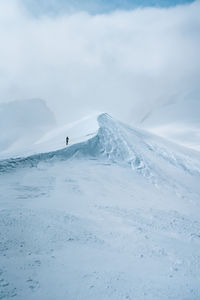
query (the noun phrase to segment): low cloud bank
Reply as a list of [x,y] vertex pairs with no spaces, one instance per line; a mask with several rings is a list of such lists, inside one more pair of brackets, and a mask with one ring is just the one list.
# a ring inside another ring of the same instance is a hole
[[138,123],[148,111],[169,101],[198,99],[200,95],[200,62],[199,58],[200,40],[200,2],[169,8],[145,8],[93,16],[87,13],[74,13],[51,17],[45,16],[37,18],[32,17],[19,2],[2,0],[0,4],[0,101],[5,102],[17,99],[36,98],[45,99],[50,108],[54,111],[59,122],[68,122],[94,111],[107,111],[124,120]]

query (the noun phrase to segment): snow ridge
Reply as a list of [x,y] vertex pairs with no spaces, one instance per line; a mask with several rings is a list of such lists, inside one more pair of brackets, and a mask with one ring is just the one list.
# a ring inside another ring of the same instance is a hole
[[36,154],[25,158],[12,158],[0,161],[0,172],[3,173],[19,167],[36,167],[40,162],[45,161],[51,162],[59,160],[60,161],[75,158],[99,159],[109,161],[107,162],[123,165],[128,165],[134,170],[142,174],[143,176],[154,179],[161,176],[166,165],[177,168],[191,175],[196,175],[200,176],[199,152],[192,151],[193,157],[187,154],[187,152],[169,142],[150,134],[140,130],[132,128],[114,119],[105,113],[98,116],[99,129],[96,135],[89,140],[79,143],[73,145],[63,149],[47,153]]

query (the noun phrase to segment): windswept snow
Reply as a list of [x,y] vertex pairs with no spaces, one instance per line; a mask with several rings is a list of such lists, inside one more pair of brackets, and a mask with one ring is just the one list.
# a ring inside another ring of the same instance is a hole
[[0,159],[3,159],[11,157],[27,156],[43,152],[54,151],[65,147],[66,136],[70,136],[70,145],[86,140],[95,135],[98,128],[97,118],[100,113],[93,113],[78,120],[73,122],[58,126],[53,114],[47,106],[46,107],[45,101],[37,99],[31,99],[27,100],[22,100],[0,104],[0,126],[2,131],[0,138]]
[[141,130],[132,128],[112,118],[107,114],[101,114],[98,118],[99,128],[96,134],[87,140],[59,150],[45,153],[38,154],[23,158],[9,159],[0,161],[0,171],[5,172],[16,167],[37,166],[41,161],[64,160],[76,157],[79,158],[92,158],[104,160],[110,163],[115,163],[121,165],[125,165],[129,166],[146,177],[166,180],[169,175],[169,172],[179,172],[180,170],[192,175],[200,176],[200,157],[199,152],[185,149]]
[[[91,118],[85,119],[84,133],[89,130],[87,138],[62,149],[25,157],[0,160],[0,197],[1,201],[0,220],[0,256],[0,299],[33,300],[66,300],[91,300],[119,300],[123,299],[150,300],[196,300],[200,298],[200,232],[199,211],[200,189],[199,185],[200,173],[200,156],[199,152],[179,146],[139,129],[129,127],[106,114],[98,116],[98,127],[96,121],[96,117],[92,118],[94,127],[85,125],[91,123]],[[48,144],[57,135],[52,133],[40,141]],[[79,126],[82,122],[75,125]]]

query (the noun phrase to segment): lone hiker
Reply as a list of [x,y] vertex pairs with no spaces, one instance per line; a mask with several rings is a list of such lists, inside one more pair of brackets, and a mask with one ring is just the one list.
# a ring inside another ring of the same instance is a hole
[[69,141],[69,137],[66,137],[66,145],[68,145]]

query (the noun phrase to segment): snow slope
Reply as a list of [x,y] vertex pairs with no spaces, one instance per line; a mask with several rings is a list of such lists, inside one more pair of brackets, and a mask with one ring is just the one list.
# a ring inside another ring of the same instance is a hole
[[200,104],[199,99],[191,95],[191,99],[179,99],[171,101],[162,106],[158,106],[150,111],[142,117],[140,121],[138,122],[138,126],[142,127],[154,133],[191,148],[195,149],[200,150],[200,117],[199,119],[200,111]]
[[112,118],[106,114],[98,116],[99,130],[88,139],[60,150],[0,161],[0,201],[1,205],[0,216],[1,235],[0,252],[0,299],[39,299],[43,300],[66,299],[108,299],[167,300],[200,299],[200,293],[200,235],[199,208],[200,190],[199,186],[200,168],[200,156],[199,152],[179,146],[141,130],[132,128]]
[[199,152],[185,149],[141,130],[132,128],[112,118],[107,114],[101,114],[98,118],[99,128],[98,132],[91,138],[83,142],[78,143],[60,150],[43,153],[38,154],[23,158],[9,159],[0,162],[0,167],[2,172],[19,166],[35,166],[42,161],[54,160],[59,159],[63,160],[75,157],[86,157],[98,159],[103,159],[111,163],[123,164],[128,165],[133,169],[140,173],[144,176],[152,179],[157,178],[159,180],[170,175],[164,176],[169,168],[173,172],[182,170],[186,173],[199,176],[200,174],[200,156]]
[[[3,122],[0,121],[0,125],[2,125],[1,123],[5,123],[4,130],[4,134],[1,136],[0,141],[2,147],[0,147],[0,159],[4,159],[12,157],[26,156],[43,152],[53,151],[65,147],[66,136],[70,136],[70,145],[86,140],[95,134],[98,129],[97,117],[99,113],[94,113],[79,120],[57,127],[52,115],[52,121],[49,125],[49,113],[51,116],[51,113],[45,105],[45,102],[41,100],[19,101],[1,105],[6,107],[6,114],[4,109],[2,112],[4,118]],[[15,115],[13,121],[12,115],[14,112],[15,107]],[[42,104],[42,108],[38,105],[38,101]],[[8,144],[5,143],[5,138],[10,143]],[[21,122],[20,126],[16,125]],[[46,107],[46,111],[44,111],[44,107]],[[38,115],[38,110],[41,113]]]

